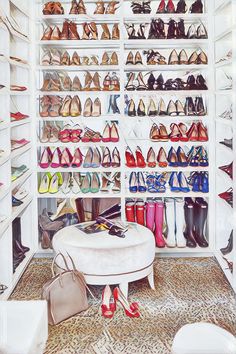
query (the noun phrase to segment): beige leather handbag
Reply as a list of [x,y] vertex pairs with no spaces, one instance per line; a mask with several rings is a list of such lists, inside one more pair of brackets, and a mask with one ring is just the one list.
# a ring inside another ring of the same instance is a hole
[[[68,254],[73,268],[71,271],[69,268],[66,260],[63,254],[59,253],[54,258],[52,264],[52,272],[53,278],[44,285],[42,291],[42,299],[47,300],[48,308],[48,320],[49,324],[54,325],[59,323],[89,308],[87,294],[87,289],[93,297],[90,291],[86,284],[83,274],[77,270],[76,271],[75,265],[72,259]],[[55,276],[54,267],[55,261],[58,256],[62,257],[64,261],[66,270]]]

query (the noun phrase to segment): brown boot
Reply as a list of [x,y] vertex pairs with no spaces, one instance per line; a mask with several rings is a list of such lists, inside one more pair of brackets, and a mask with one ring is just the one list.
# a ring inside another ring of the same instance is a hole
[[100,199],[98,198],[93,198],[92,201],[92,220],[96,220],[96,219],[99,215]]
[[66,19],[66,21],[64,21],[61,34],[60,35],[60,39],[63,40],[68,40],[69,38],[69,23]]
[[73,22],[71,21],[69,24],[69,39],[72,40],[78,40],[80,39],[77,29],[77,25]]
[[83,198],[78,198],[75,200],[76,206],[77,214],[79,222],[80,223],[85,222],[85,216],[83,204]]
[[109,40],[111,39],[111,35],[107,24],[101,24],[103,31],[101,36],[101,40]]
[[78,8],[77,1],[76,0],[72,0],[71,7],[69,14],[78,14]]
[[112,39],[114,40],[118,40],[120,38],[120,34],[119,27],[118,23],[116,23],[113,25],[112,32]]

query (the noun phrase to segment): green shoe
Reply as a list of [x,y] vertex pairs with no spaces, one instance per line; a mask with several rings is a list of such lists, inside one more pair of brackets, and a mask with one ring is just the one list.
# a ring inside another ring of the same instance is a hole
[[82,182],[80,189],[82,193],[88,193],[90,192],[91,178],[90,173],[86,173],[86,174],[83,179]]
[[91,187],[90,190],[91,193],[98,193],[100,189],[100,181],[98,173],[92,173]]

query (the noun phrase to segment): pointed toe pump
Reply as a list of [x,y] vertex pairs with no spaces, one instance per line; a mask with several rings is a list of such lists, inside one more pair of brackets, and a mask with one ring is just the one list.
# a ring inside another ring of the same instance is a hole
[[137,167],[142,168],[146,167],[146,163],[144,157],[142,153],[142,151],[140,147],[137,147],[136,152],[135,150],[136,157]]
[[125,152],[126,166],[132,168],[137,167],[136,161],[134,156],[130,148],[128,147],[127,147]]

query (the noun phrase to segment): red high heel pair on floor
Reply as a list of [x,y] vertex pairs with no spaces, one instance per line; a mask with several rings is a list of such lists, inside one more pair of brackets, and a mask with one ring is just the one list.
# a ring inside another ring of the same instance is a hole
[[115,288],[113,292],[113,296],[114,300],[113,303],[111,300],[112,296],[112,292],[109,285],[108,286],[107,284],[102,293],[102,299],[101,312],[103,317],[107,318],[111,318],[114,316],[114,312],[116,311],[118,302],[121,306],[122,306],[127,317],[133,318],[137,318],[140,317],[140,313],[138,303],[134,302],[130,304],[121,291],[118,287]]

